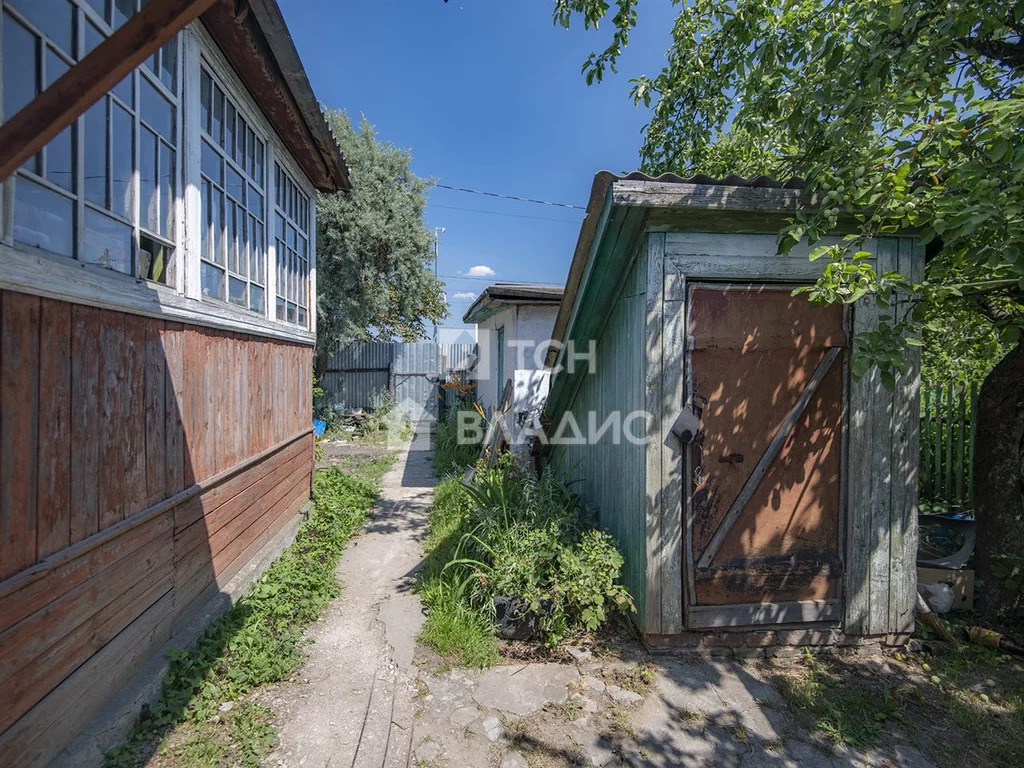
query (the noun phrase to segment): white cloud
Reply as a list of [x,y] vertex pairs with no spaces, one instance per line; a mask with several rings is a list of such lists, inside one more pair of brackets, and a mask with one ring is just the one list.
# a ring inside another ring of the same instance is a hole
[[472,292],[455,292],[452,297],[455,300],[472,300],[476,298],[476,293]]
[[466,274],[469,277],[493,277],[497,273],[491,267],[484,265],[478,265],[470,268]]

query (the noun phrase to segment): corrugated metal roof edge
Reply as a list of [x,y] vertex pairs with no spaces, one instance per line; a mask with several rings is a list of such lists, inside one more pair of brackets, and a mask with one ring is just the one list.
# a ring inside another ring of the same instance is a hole
[[616,175],[602,170],[598,175],[608,174],[612,177],[610,181],[645,181],[663,183],[690,184],[714,186],[726,186],[789,189],[803,189],[805,185],[804,180],[799,177],[794,177],[786,181],[777,180],[770,176],[762,174],[751,178],[730,174],[724,177],[718,178],[703,174],[699,174],[689,177],[683,177],[673,173],[664,173],[658,176],[652,176],[641,171],[634,171],[627,174]]

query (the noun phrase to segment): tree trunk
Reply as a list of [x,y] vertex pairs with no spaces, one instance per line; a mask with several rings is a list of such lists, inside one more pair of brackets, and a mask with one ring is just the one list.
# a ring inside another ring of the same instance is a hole
[[977,403],[977,434],[974,458],[974,503],[977,520],[977,575],[985,582],[982,597],[984,609],[998,613],[1005,613],[1023,610],[1019,590],[1012,594],[991,571],[997,555],[1008,554],[1024,557],[1024,479],[1021,475],[1021,455],[1024,448],[1024,338],[989,374],[983,382]]

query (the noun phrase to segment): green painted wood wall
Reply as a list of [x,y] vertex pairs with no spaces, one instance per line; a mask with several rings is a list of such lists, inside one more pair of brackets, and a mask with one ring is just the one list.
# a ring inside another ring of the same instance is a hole
[[[644,626],[644,600],[646,584],[646,508],[645,445],[631,443],[623,434],[616,445],[610,428],[598,444],[577,444],[558,447],[552,456],[555,468],[565,470],[576,465],[573,477],[580,480],[574,487],[587,504],[597,508],[601,527],[613,536],[624,558],[623,581],[636,603],[637,612],[632,618],[640,627]],[[617,298],[611,307],[608,321],[596,344],[596,366],[584,375],[568,409],[585,436],[592,420],[598,429],[617,410],[622,422],[630,413],[644,409],[645,359],[645,331],[647,270],[646,245],[641,239],[638,258],[633,261]],[[643,419],[637,419],[631,428],[635,435],[642,435],[645,429]],[[552,424],[552,435],[558,425]]]

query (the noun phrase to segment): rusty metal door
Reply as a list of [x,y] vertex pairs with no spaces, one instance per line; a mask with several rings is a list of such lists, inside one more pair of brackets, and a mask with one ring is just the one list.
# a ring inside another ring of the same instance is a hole
[[689,287],[688,318],[687,390],[700,415],[700,431],[685,452],[690,489],[686,503],[687,623],[691,628],[838,620],[841,607],[840,519],[846,335],[842,306],[812,307],[804,296],[792,296],[790,287],[695,284]]

